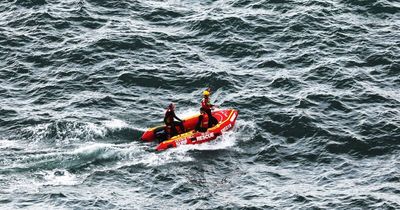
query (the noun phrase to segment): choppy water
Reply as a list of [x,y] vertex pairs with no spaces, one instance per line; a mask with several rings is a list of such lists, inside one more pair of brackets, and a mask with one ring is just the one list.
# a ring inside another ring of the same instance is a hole
[[[257,0],[182,1],[126,0],[3,0],[0,5],[0,209],[30,208],[71,209],[198,209],[230,208],[255,209],[400,209],[400,2],[393,0],[301,0],[297,1]],[[165,106],[172,101],[176,103],[179,117],[197,112],[203,88],[210,86],[215,90],[212,100],[223,108],[235,108],[241,111],[236,128],[230,133],[209,144],[182,147],[159,153],[154,151],[155,144],[139,142],[140,135],[147,127],[161,123]]]

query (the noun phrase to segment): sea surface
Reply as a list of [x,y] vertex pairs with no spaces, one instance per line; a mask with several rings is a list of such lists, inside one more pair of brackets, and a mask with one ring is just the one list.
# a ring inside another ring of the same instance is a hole
[[[0,0],[0,209],[311,209],[400,209],[400,2],[395,0],[119,0]],[[239,109],[239,117],[234,129],[214,141],[200,145],[183,146],[162,152],[155,152],[156,143],[141,142],[140,137],[147,128],[161,124],[166,107],[173,101],[177,107],[177,115],[182,118],[197,113],[200,106],[201,92],[208,87],[213,88],[212,101],[222,109],[229,108]]]

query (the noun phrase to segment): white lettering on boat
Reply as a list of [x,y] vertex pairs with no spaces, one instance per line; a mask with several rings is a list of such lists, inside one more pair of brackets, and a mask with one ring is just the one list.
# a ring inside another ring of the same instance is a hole
[[195,139],[198,141],[200,141],[208,139],[214,137],[214,133],[207,133],[201,136],[199,136]]
[[232,127],[232,124],[228,124],[227,126],[222,129],[222,132],[224,132],[228,130]]

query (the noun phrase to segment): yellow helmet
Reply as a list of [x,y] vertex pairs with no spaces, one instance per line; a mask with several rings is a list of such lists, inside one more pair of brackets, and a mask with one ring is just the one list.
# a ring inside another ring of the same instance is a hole
[[203,96],[209,96],[210,94],[210,92],[206,90],[204,91],[203,92]]

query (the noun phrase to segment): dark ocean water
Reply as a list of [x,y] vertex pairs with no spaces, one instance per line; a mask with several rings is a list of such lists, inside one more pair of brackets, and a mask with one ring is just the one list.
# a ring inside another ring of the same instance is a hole
[[[30,208],[35,209],[343,209],[400,209],[400,2],[393,0],[206,0],[201,1],[187,0],[156,1],[151,0],[1,0],[0,9],[0,209]],[[154,152],[156,144],[139,142],[144,129],[161,123],[165,108],[171,102],[176,102],[178,117],[188,116],[197,112],[202,92],[208,85],[214,89],[212,100],[222,108],[234,108],[240,111],[235,130],[208,144],[185,146],[163,152]]]

